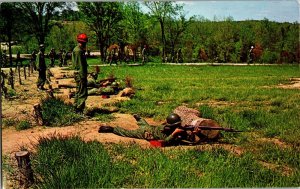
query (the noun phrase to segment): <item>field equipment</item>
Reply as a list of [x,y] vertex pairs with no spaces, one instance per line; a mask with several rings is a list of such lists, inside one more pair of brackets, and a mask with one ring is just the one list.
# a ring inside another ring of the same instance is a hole
[[84,33],[80,33],[82,34],[77,35],[77,41],[81,43],[87,43],[88,42],[88,38],[86,34]]

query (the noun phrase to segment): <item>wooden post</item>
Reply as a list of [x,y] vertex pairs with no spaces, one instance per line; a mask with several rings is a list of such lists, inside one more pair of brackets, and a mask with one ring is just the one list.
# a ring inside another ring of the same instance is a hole
[[18,72],[19,82],[20,86],[22,84],[21,79],[20,70],[20,66],[17,67]]
[[9,80],[11,87],[11,89],[14,89],[14,74],[12,68],[10,68],[9,76]]
[[34,107],[34,116],[37,124],[41,126],[42,124],[43,126],[44,122],[42,115],[42,112],[40,104],[35,104]]
[[24,64],[23,68],[24,76],[25,81],[26,79],[26,66]]
[[29,156],[29,152],[27,151],[20,151],[15,153],[15,158],[17,159],[19,172],[19,184],[25,188],[29,188],[33,183],[34,182],[33,171],[31,168],[30,160]]

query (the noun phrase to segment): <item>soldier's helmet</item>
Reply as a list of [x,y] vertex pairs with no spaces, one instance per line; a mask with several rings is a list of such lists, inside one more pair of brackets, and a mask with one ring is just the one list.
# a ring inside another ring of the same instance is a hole
[[40,44],[39,48],[42,49],[46,48],[45,47],[44,44]]
[[82,34],[77,35],[77,41],[81,43],[87,43],[88,42],[88,38],[86,34],[84,33],[80,33]]
[[171,113],[171,114],[167,116],[166,120],[169,125],[176,125],[181,123],[181,119],[179,115],[174,113]]

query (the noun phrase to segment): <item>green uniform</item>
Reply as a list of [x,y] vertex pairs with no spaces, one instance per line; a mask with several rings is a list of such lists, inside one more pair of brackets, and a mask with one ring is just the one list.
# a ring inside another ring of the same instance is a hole
[[145,62],[146,64],[147,54],[146,48],[143,48],[142,53],[142,61],[143,65]]
[[77,89],[75,95],[75,107],[76,109],[81,111],[83,110],[85,106],[85,102],[87,98],[88,94],[87,87],[87,62],[85,54],[85,51],[81,49],[79,45],[73,49],[72,56],[72,62],[73,66],[76,71],[74,75],[77,86]]
[[44,85],[46,81],[46,70],[45,57],[43,52],[39,51],[39,53],[37,55],[36,62],[36,66],[39,73],[37,84],[38,89],[39,88],[43,88]]
[[67,52],[63,51],[62,56],[63,61],[63,65],[67,65],[67,58],[66,53]]
[[139,128],[135,130],[127,130],[121,127],[114,127],[113,133],[117,135],[126,137],[142,139],[151,140],[163,140],[168,143],[176,139],[171,135],[168,136],[161,132],[162,131],[164,126],[163,125],[157,126],[152,126],[147,123],[144,119],[140,119],[138,122]]

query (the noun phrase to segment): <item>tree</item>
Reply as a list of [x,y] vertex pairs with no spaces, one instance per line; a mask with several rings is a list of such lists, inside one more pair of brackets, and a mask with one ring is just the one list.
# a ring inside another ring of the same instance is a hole
[[190,17],[188,20],[186,19],[183,11],[183,7],[179,5],[176,5],[176,9],[177,11],[172,15],[170,15],[167,24],[168,32],[166,36],[167,36],[167,39],[170,43],[170,48],[171,52],[172,62],[174,62],[175,52],[175,46],[178,45],[179,45],[179,40],[182,35],[194,18],[195,17]]
[[25,19],[24,22],[28,24],[28,28],[26,28],[29,33],[34,35],[34,36],[37,40],[39,44],[44,44],[45,42],[46,37],[49,33],[53,25],[51,21],[52,18],[65,8],[66,3],[62,2],[21,2],[23,3],[18,3],[18,8],[19,6],[22,10],[21,14],[23,14]]
[[124,3],[123,12],[124,17],[122,21],[122,26],[125,31],[126,29],[127,35],[128,37],[127,42],[132,44],[143,43],[143,44],[147,43],[147,32],[149,31],[150,27],[151,20],[147,15],[142,12],[141,7],[139,2],[133,2],[135,1]]
[[122,3],[114,2],[81,2],[77,4],[80,11],[82,14],[82,20],[88,25],[91,30],[95,32],[97,40],[99,44],[101,56],[103,61],[105,60],[105,49],[107,49],[112,40],[113,36],[116,36],[118,32],[118,22],[122,19],[121,4]]
[[0,38],[7,42],[8,42],[9,52],[10,68],[12,65],[12,51],[11,47],[12,45],[11,43],[14,38],[16,38],[18,32],[21,31],[19,26],[21,25],[21,21],[19,11],[21,11],[17,8],[15,3],[1,3],[0,10],[0,16],[1,14],[0,23],[0,34],[1,32]]
[[176,14],[177,7],[178,6],[174,5],[174,2],[166,1],[147,1],[149,2],[145,2],[146,8],[147,6],[150,10],[150,14],[151,14],[156,18],[160,25],[161,33],[161,41],[163,45],[162,56],[163,58],[166,57],[166,40],[165,27],[166,19],[171,15]]

